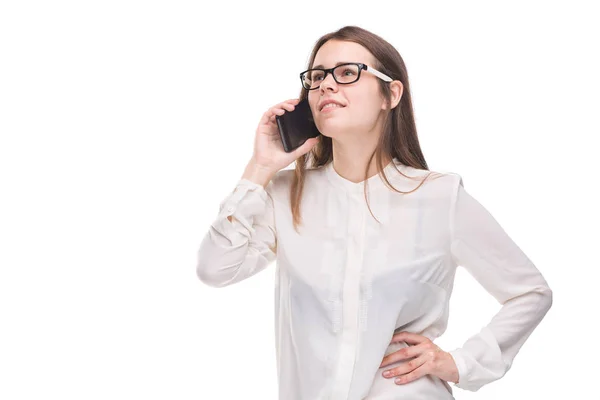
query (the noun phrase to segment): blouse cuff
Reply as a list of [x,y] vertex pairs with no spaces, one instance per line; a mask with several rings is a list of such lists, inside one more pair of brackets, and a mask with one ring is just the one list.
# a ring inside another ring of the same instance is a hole
[[458,383],[450,382],[449,383],[456,387],[466,390],[473,391],[473,388],[469,384],[469,380],[470,370],[467,361],[466,357],[464,354],[464,349],[458,348],[448,352],[453,358],[457,367],[459,378]]
[[[248,241],[256,230],[252,227],[255,216],[264,214],[269,195],[263,186],[247,179],[241,178],[238,182],[232,193],[221,202],[218,217],[212,224],[213,228],[220,233],[226,239],[229,245],[240,245]],[[233,216],[233,220],[229,221],[228,216]]]

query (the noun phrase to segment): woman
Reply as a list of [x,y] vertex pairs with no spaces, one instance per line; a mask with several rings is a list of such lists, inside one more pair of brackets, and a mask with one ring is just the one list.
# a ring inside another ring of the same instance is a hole
[[[222,287],[249,278],[276,260],[275,304],[279,398],[284,400],[453,399],[451,384],[471,392],[505,375],[522,345],[552,305],[552,292],[542,275],[484,207],[465,191],[459,174],[430,173],[420,148],[414,121],[407,72],[400,54],[381,37],[353,25],[321,37],[310,55],[309,70],[301,74],[302,86],[300,98],[279,103],[265,112],[257,128],[253,155],[234,191],[221,202],[221,210],[199,247],[197,271],[200,280],[213,287]],[[463,266],[504,306],[485,327],[468,339],[462,347],[446,352],[433,343],[447,328],[449,302],[457,265]],[[320,137],[310,139],[290,154],[283,151],[275,119],[307,97]],[[295,170],[283,169],[296,160]]]

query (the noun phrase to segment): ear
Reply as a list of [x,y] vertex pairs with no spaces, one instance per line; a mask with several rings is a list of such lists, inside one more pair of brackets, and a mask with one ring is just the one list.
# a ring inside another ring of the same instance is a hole
[[[393,81],[389,83],[391,92],[391,97],[390,101],[391,101],[390,109],[392,109],[396,107],[399,103],[403,93],[403,83],[398,80],[393,80]],[[384,104],[382,104],[382,109],[386,109]]]

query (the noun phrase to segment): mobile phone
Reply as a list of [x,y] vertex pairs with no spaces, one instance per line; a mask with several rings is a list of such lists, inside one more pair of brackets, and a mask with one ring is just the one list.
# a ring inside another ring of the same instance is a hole
[[286,110],[282,116],[277,115],[276,118],[280,136],[285,152],[291,152],[302,145],[307,139],[319,136],[321,134],[316,127],[312,113],[307,99],[302,99],[291,112]]

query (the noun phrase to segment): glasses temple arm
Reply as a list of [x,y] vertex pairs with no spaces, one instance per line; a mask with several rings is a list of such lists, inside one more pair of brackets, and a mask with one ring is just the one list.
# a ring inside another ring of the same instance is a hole
[[366,70],[381,79],[387,82],[391,82],[392,80],[390,77],[382,73],[371,67],[367,66],[367,68]]

